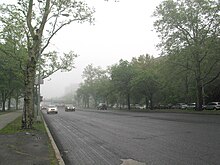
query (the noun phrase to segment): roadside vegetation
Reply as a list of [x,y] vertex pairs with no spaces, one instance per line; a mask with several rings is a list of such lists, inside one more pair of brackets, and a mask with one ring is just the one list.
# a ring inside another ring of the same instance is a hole
[[[163,106],[174,105],[178,103],[196,103],[196,110],[202,111],[205,104],[212,101],[220,101],[220,60],[219,56],[220,52],[220,21],[219,23],[220,16],[219,1],[215,0],[199,0],[195,1],[191,0],[164,0],[155,10],[153,14],[155,19],[154,24],[154,28],[161,40],[158,45],[162,53],[156,55],[144,54],[140,55],[134,54],[134,58],[130,61],[122,59],[117,63],[104,69],[98,66],[94,66],[90,64],[84,69],[83,76],[84,80],[77,91],[76,95],[71,94],[64,99],[74,101],[77,106],[88,107],[95,107],[100,103],[106,103],[110,106],[121,107],[131,109],[133,105],[140,105],[148,108],[153,109]],[[24,0],[18,0],[17,3],[9,4],[0,4],[1,17],[0,18],[0,88],[0,108],[3,111],[12,109],[12,103],[15,109],[19,109],[19,103],[23,100],[24,113],[21,124],[24,129],[31,129],[34,122],[34,104],[39,104],[40,97],[36,93],[41,80],[51,75],[58,70],[62,70],[69,71],[74,68],[74,63],[75,59],[78,55],[73,51],[60,55],[57,51],[45,52],[53,37],[64,27],[74,22],[84,23],[85,22],[93,23],[95,10],[83,2],[79,1],[62,1],[57,0],[53,1],[49,0],[42,1]]]
[[112,107],[123,107],[130,109],[136,104],[152,109],[169,109],[179,103],[196,103],[195,110],[202,111],[204,106],[209,102],[217,101],[220,102],[220,60],[219,56],[220,52],[220,21],[220,13],[219,2],[215,0],[206,1],[206,0],[195,1],[189,0],[182,0],[178,1],[172,0],[165,0],[158,6],[153,14],[155,19],[154,24],[154,28],[158,34],[161,40],[157,47],[161,49],[161,55],[157,57],[147,54],[137,55],[130,61],[121,59],[117,64],[110,66],[106,69],[90,64],[84,70],[83,75],[84,81],[80,86],[75,95],[75,104],[84,107],[95,107],[100,103],[106,103]]
[[29,0],[18,0],[15,2],[11,2],[11,4],[6,4],[0,3],[0,39],[0,75],[1,79],[0,84],[0,94],[1,108],[4,112],[6,108],[6,101],[8,104],[8,109],[10,109],[10,104],[12,99],[15,99],[17,110],[18,108],[19,99],[23,99],[24,114],[21,122],[24,129],[31,129],[34,121],[33,118],[34,104],[39,103],[39,96],[36,97],[37,88],[36,84],[39,85],[42,80],[57,71],[62,69],[62,71],[69,71],[74,68],[74,60],[78,55],[72,50],[66,53],[60,54],[59,52],[51,50],[51,51],[46,50],[54,36],[64,27],[74,22],[81,23],[88,22],[92,23],[94,19],[93,16],[94,10],[82,1],[66,1],[54,0],[37,1]]

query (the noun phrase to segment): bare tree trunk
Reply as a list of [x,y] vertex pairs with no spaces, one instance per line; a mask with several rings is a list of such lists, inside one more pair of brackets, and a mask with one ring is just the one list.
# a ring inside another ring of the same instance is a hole
[[25,90],[24,105],[24,109],[22,123],[22,128],[25,129],[32,129],[33,119],[34,105],[33,107],[34,101],[34,92],[33,94],[34,88],[35,73],[36,69],[36,61],[34,57],[32,56],[28,62],[25,78]]

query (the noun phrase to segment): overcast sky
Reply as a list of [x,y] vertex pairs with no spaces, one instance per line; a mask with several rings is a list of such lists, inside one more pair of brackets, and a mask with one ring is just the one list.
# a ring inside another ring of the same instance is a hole
[[84,68],[88,65],[91,64],[105,68],[116,63],[121,59],[130,61],[134,57],[147,53],[154,56],[158,56],[159,53],[156,48],[156,45],[159,41],[156,34],[153,30],[153,21],[152,14],[156,7],[162,0],[122,0],[116,3],[112,1],[108,2],[101,0],[87,0],[90,6],[94,6],[96,10],[95,17],[95,25],[89,25],[88,23],[82,24],[73,24],[63,29],[54,39],[52,44],[57,51],[63,52],[67,52],[70,50],[74,50],[79,56],[75,61],[75,69],[68,73],[58,72],[53,75],[48,79],[46,79],[41,87],[41,94],[46,98],[62,96],[70,85],[82,82],[81,76]]
[[[114,2],[114,0],[109,0],[109,2],[102,0],[84,0],[92,7],[94,7],[96,11],[95,16],[95,25],[91,25],[88,23],[80,24],[74,23],[62,29],[52,40],[51,47],[60,53],[72,50],[80,56],[75,59],[75,68],[70,72],[57,72],[44,81],[44,83],[41,87],[41,94],[46,98],[57,97],[62,96],[70,85],[82,82],[81,76],[84,69],[87,65],[91,64],[105,68],[116,63],[121,59],[130,61],[132,57],[136,57],[147,53],[156,57],[159,53],[156,48],[156,45],[159,41],[156,34],[153,30],[153,21],[152,14],[156,7],[163,0],[120,0],[120,2]],[[2,0],[5,2],[9,0]]]

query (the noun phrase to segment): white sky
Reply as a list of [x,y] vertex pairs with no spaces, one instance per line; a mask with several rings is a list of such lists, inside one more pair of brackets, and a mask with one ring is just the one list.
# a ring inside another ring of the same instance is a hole
[[156,48],[156,45],[159,41],[156,34],[153,30],[153,19],[151,16],[156,7],[162,0],[121,0],[117,3],[113,2],[115,0],[109,0],[112,2],[107,2],[103,0],[87,0],[90,6],[94,6],[96,10],[95,17],[95,25],[89,25],[88,23],[82,24],[73,24],[61,30],[53,41],[53,44],[58,51],[63,52],[67,52],[70,50],[74,50],[79,56],[75,61],[76,68],[69,72],[58,72],[52,75],[49,79],[44,81],[44,85],[41,86],[41,94],[46,98],[62,96],[69,86],[72,84],[83,82],[81,76],[84,69],[87,65],[91,64],[105,68],[116,63],[121,59],[130,61],[134,57],[147,53],[151,55],[158,56],[159,53]]
[[[72,50],[80,56],[75,59],[75,68],[70,72],[57,72],[44,81],[44,83],[41,87],[41,94],[46,98],[57,97],[62,96],[70,85],[82,82],[81,76],[84,69],[87,65],[91,64],[105,68],[116,63],[121,59],[130,61],[134,57],[147,53],[154,56],[158,56],[159,53],[156,49],[156,45],[159,41],[156,34],[153,30],[153,19],[151,16],[156,7],[162,0],[121,0],[115,4],[114,0],[109,0],[109,2],[102,0],[85,0],[89,5],[94,7],[96,11],[95,16],[95,25],[89,25],[89,23],[79,24],[75,23],[63,28],[55,37],[52,41],[51,46],[56,50],[60,52],[67,52]],[[0,0],[6,3],[7,0]]]

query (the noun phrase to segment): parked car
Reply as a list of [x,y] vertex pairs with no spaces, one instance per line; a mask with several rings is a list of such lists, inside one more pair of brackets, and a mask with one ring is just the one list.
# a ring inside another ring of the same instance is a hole
[[220,110],[220,102],[212,102],[208,103],[205,107],[206,110]]
[[187,109],[188,105],[184,103],[180,105],[182,106],[180,108],[184,110],[185,109]]
[[147,109],[146,106],[147,105],[142,105],[144,106],[140,106],[140,109]]
[[53,113],[57,114],[58,112],[58,110],[56,106],[54,105],[49,105],[47,108],[47,114]]
[[136,109],[141,109],[141,106],[139,104],[135,104],[134,107]]
[[171,106],[172,109],[187,109],[187,104],[183,103],[178,103],[176,104]]
[[107,105],[104,103],[99,103],[99,105],[97,107],[98,110],[107,110]]
[[196,107],[196,103],[190,103],[188,104],[187,105],[187,109],[194,109],[195,111]]
[[66,113],[67,112],[71,111],[75,111],[75,107],[72,105],[66,105],[65,108]]

